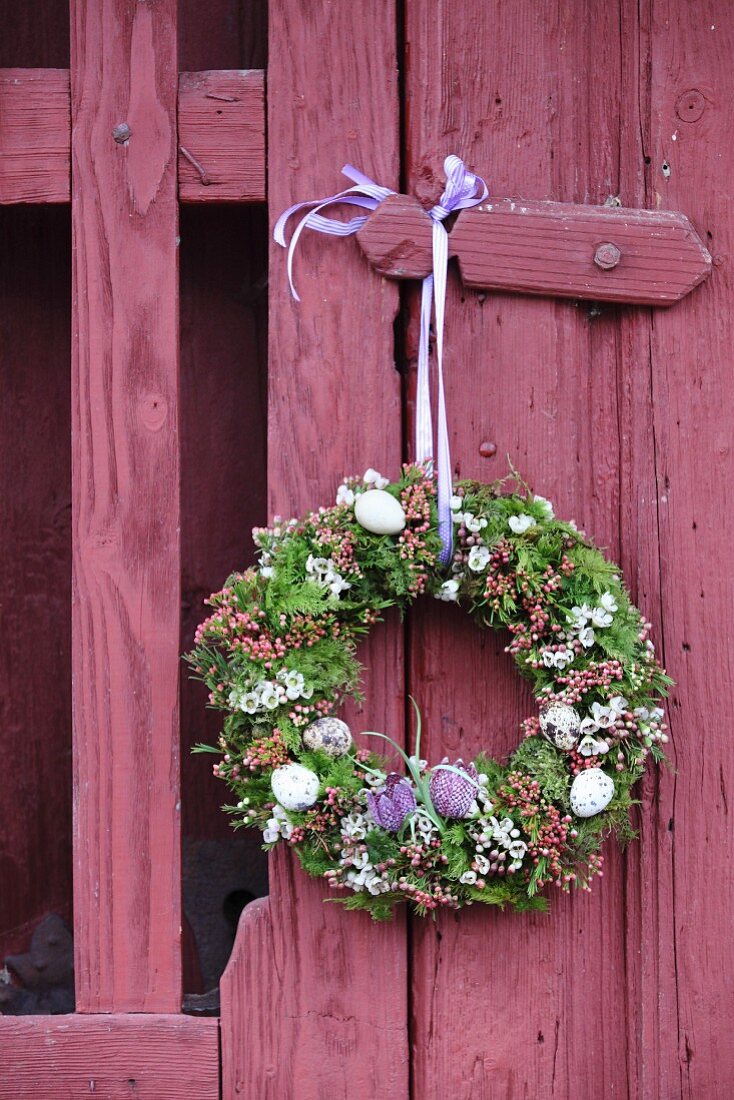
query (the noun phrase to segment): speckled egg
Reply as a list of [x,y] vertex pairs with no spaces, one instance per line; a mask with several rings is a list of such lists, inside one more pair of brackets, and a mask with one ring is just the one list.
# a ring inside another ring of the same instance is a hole
[[362,493],[357,496],[354,508],[356,521],[364,528],[373,533],[383,535],[392,535],[399,534],[404,528],[406,524],[406,517],[404,509],[398,500],[385,490],[373,489]]
[[590,768],[579,773],[574,779],[571,787],[570,796],[571,807],[574,814],[579,817],[586,818],[593,816],[601,812],[608,806],[614,795],[614,782],[608,775],[599,768]]
[[310,724],[303,733],[303,741],[305,746],[312,751],[320,751],[331,757],[339,757],[346,754],[352,746],[353,740],[349,726],[343,721],[334,717],[323,717]]
[[561,703],[549,703],[541,708],[539,719],[541,729],[545,737],[557,748],[563,751],[568,751],[573,748],[578,739],[580,732],[581,719],[575,708],[569,705]]
[[320,783],[319,778],[313,771],[298,763],[291,763],[275,769],[271,778],[271,788],[278,803],[286,810],[299,811],[304,811],[311,807],[317,801]]

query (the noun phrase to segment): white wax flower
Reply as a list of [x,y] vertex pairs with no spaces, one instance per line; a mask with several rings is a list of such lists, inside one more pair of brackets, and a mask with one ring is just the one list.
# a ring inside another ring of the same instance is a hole
[[452,578],[442,584],[439,590],[436,594],[436,598],[446,602],[458,601],[459,580]]
[[488,564],[490,557],[490,552],[488,548],[484,546],[475,546],[470,549],[468,560],[468,567],[475,572],[481,572],[485,570]]
[[512,531],[516,534],[521,534],[537,524],[531,515],[524,514],[514,515],[509,518],[509,525]]

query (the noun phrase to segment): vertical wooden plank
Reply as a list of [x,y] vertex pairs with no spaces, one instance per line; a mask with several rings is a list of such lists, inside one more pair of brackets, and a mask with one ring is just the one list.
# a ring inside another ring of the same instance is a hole
[[[675,981],[674,909],[672,903],[674,833],[670,830],[675,782],[673,775],[665,770],[647,775],[641,785],[641,804],[632,817],[640,838],[624,855],[625,970],[627,1039],[627,1087],[629,1096],[680,1097],[681,1079],[677,1053],[678,1023]],[[649,616],[663,661],[668,662],[663,626],[667,615],[661,590],[660,501],[658,481],[655,424],[660,376],[651,353],[653,330],[662,319],[660,311],[630,310],[620,314],[619,372],[620,480],[620,521],[623,534],[620,561],[634,598]],[[644,207],[661,208],[650,185],[656,171],[650,165],[650,82],[652,42],[649,5],[626,0],[620,5],[622,41],[636,43],[635,50],[623,50],[624,111],[622,117],[624,155],[620,168],[621,195]],[[700,232],[696,205],[686,209]],[[667,747],[675,765],[677,745]],[[669,720],[675,698],[668,707]]]
[[[473,910],[413,924],[413,1097],[450,1095],[460,1100],[519,1097],[595,1100],[626,1094],[625,924],[621,860],[611,851],[603,882],[591,896],[551,897],[551,916]],[[619,14],[614,5],[592,2],[580,20],[574,6],[409,0],[406,5],[407,190],[433,201],[442,189],[442,158],[454,151],[487,178],[491,193],[600,204],[619,189],[621,83]],[[618,308],[466,292],[450,277],[447,313],[447,398],[456,474],[488,481],[507,473],[506,454],[563,517],[572,518],[615,555],[619,548]],[[423,711],[429,759],[474,754],[482,748],[503,759],[518,741],[520,719],[535,712],[532,699],[503,650],[507,639],[499,635],[481,636],[462,613],[437,606],[417,609],[411,634],[409,684]],[[496,458],[480,457],[483,441],[496,443]]]
[[[349,914],[323,902],[323,884],[307,880],[286,852],[271,861],[271,893],[267,907],[257,903],[245,910],[231,965],[240,965],[239,1000],[231,996],[231,983],[222,986],[223,1096],[245,1095],[263,1100],[406,1096],[408,1092],[406,1023],[407,1007],[405,922],[402,916],[387,926],[374,926],[364,914]],[[269,339],[270,347],[269,483],[271,511],[290,516],[329,500],[342,475],[372,466],[395,476],[401,459],[400,380],[393,363],[393,321],[398,307],[397,288],[371,273],[354,242],[305,238],[296,263],[301,305],[290,300],[282,250],[274,249],[271,262]],[[271,5],[268,77],[269,203],[272,220],[294,200],[331,193],[341,187],[340,167],[351,161],[389,187],[398,185],[398,122],[395,13],[392,1],[368,6],[355,23],[352,7],[320,0],[306,7],[297,0],[279,0]],[[369,665],[364,712],[351,715],[356,729],[384,729],[401,736],[404,712],[400,632],[394,623],[377,631],[364,656]]]
[[659,528],[658,563],[662,599],[659,636],[667,666],[677,682],[669,712],[676,772],[660,775],[657,801],[643,804],[640,866],[629,901],[643,931],[638,953],[630,943],[627,971],[639,1003],[630,1041],[637,1039],[638,1096],[725,1099],[734,1093],[734,1052],[721,1037],[731,1033],[734,1016],[731,988],[734,955],[729,928],[734,886],[726,863],[732,832],[729,804],[734,758],[728,727],[734,581],[731,567],[734,526],[729,500],[734,470],[730,430],[734,419],[732,277],[728,256],[734,226],[729,104],[734,90],[730,60],[734,46],[734,10],[722,0],[709,0],[693,8],[679,0],[651,0],[641,6],[641,67],[649,72],[649,91],[639,116],[647,158],[646,193],[648,206],[686,210],[714,256],[714,272],[708,284],[667,314],[655,314],[646,346],[631,347],[627,373],[642,374],[650,391],[648,420],[638,404],[633,409],[631,435],[650,434],[654,441],[653,491],[631,525],[645,539],[645,514],[652,507]]
[[[74,253],[73,288],[73,674],[75,806],[75,938],[78,1008],[83,1011],[178,1011],[180,1007],[180,877],[178,704],[180,603],[176,146],[176,2],[130,4],[120,0],[72,0],[72,206]],[[126,122],[132,134],[125,144],[113,140],[113,127]]]

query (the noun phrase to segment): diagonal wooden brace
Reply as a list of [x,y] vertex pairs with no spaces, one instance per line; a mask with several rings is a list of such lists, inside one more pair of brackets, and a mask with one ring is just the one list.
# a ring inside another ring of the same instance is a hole
[[[711,257],[685,214],[529,200],[493,199],[458,214],[449,237],[449,256],[456,256],[465,286],[537,295],[663,306],[674,304],[710,275]],[[356,237],[371,266],[386,277],[397,279],[421,279],[432,271],[432,231],[430,218],[416,198],[396,194],[386,199],[370,216]]]

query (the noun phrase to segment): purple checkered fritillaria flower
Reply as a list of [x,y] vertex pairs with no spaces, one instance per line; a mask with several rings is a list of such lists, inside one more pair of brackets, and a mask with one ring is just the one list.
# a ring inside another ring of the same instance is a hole
[[452,766],[457,772],[440,766],[433,769],[430,781],[430,795],[435,809],[442,817],[456,819],[465,817],[476,797],[478,773],[473,763],[465,765],[462,759],[458,759]]
[[414,791],[408,780],[396,773],[390,773],[387,777],[384,789],[378,793],[368,792],[367,797],[369,809],[376,823],[389,832],[397,832],[409,814],[416,810],[416,801]]

